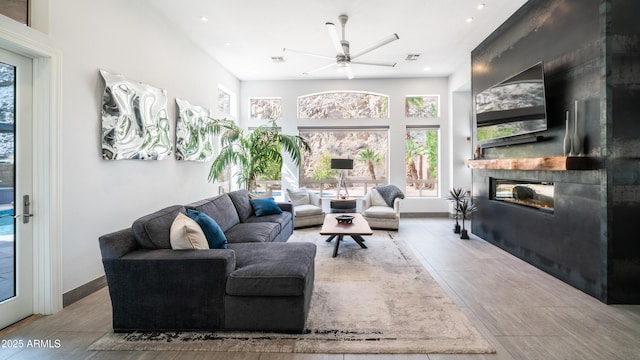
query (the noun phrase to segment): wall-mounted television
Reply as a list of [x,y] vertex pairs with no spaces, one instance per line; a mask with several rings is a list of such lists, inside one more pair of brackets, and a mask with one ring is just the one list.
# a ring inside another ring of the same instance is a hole
[[481,143],[547,130],[546,108],[543,63],[540,62],[520,72],[477,94],[475,98],[475,103],[477,126],[477,141]]

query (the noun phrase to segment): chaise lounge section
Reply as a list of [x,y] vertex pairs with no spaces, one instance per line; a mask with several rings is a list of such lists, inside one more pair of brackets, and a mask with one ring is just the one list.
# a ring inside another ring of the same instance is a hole
[[[249,201],[249,193],[243,190],[185,205],[174,205],[145,216],[135,221],[132,227],[101,236],[99,242],[113,308],[113,327],[115,332],[175,330],[230,330],[300,332],[304,331],[314,282],[314,262],[316,250],[314,243],[286,243],[293,230],[291,205],[287,203],[278,204],[283,211],[279,214],[256,216]],[[171,224],[179,213],[186,214],[187,209],[195,209],[213,218],[226,235],[228,244],[226,249],[188,250],[171,250],[170,233]]]

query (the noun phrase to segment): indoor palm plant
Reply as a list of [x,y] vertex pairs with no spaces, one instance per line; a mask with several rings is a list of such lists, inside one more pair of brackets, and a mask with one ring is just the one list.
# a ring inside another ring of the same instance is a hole
[[267,124],[260,126],[247,133],[234,122],[226,119],[223,120],[215,120],[210,123],[210,131],[220,135],[220,150],[218,156],[213,160],[208,177],[209,181],[219,179],[226,169],[232,166],[238,166],[237,181],[240,186],[250,191],[254,189],[257,177],[273,171],[274,167],[281,169],[282,165],[282,153],[285,152],[290,155],[295,165],[300,166],[303,151],[310,151],[309,146],[305,139],[297,135],[281,134],[274,119]]
[[469,239],[468,233],[465,227],[465,218],[473,212],[477,210],[477,207],[466,198],[460,201],[457,206],[457,212],[459,212],[462,217],[462,227],[460,239]]
[[461,229],[458,221],[459,217],[459,212],[458,208],[462,200],[465,199],[466,195],[462,188],[452,188],[449,192],[447,199],[453,202],[455,213],[455,219],[456,221],[454,229],[454,233],[460,233]]

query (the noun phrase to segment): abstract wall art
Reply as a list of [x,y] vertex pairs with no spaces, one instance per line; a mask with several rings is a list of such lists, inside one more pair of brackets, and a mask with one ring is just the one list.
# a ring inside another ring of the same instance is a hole
[[176,99],[178,110],[178,114],[176,130],[176,159],[188,161],[209,161],[213,160],[213,154],[215,136],[208,129],[208,124],[212,121],[210,116],[211,111],[199,106],[191,105],[188,101],[180,99]]
[[121,75],[114,74],[101,70],[99,71],[105,82],[102,105],[102,132],[101,136],[102,146],[102,158],[108,160],[136,159],[143,160],[160,160],[165,159],[172,153],[173,149],[170,133],[170,124],[167,113],[167,97],[166,90],[144,84],[131,82]]

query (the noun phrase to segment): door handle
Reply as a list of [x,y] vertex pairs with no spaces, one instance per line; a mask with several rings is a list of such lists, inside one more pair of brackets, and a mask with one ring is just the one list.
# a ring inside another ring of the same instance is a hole
[[29,223],[29,219],[35,215],[31,213],[30,212],[30,199],[29,195],[24,195],[23,198],[23,214],[18,214],[13,217],[16,218],[22,217],[23,219],[23,223]]

